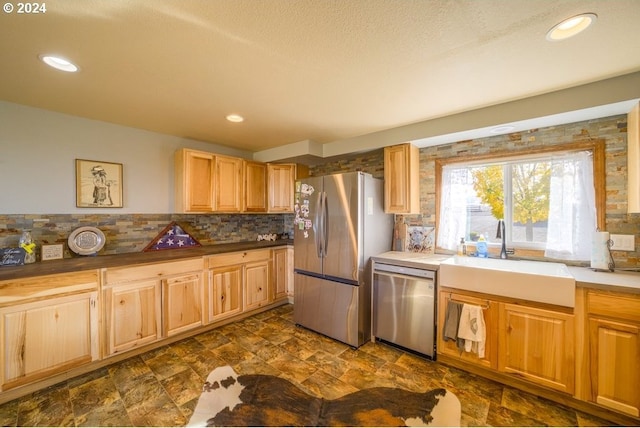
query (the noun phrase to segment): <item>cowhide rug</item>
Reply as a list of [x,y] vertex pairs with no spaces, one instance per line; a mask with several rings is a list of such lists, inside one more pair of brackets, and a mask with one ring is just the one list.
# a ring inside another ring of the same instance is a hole
[[188,426],[459,426],[461,421],[461,406],[457,397],[445,389],[437,389],[424,393],[416,393],[394,388],[378,387],[359,391],[334,400],[326,400],[309,395],[285,379],[267,375],[237,375],[230,366],[215,368],[209,375]]

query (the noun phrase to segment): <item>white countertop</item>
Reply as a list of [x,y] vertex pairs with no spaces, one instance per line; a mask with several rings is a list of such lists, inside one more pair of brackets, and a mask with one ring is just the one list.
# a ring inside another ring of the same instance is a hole
[[[616,270],[615,272],[598,272],[586,267],[567,266],[570,273],[574,278],[577,286],[596,288],[608,290],[635,293],[640,294],[640,272],[636,272]],[[421,253],[404,252],[396,251],[390,251],[372,257],[372,260],[379,263],[397,263],[406,266],[434,270],[438,269],[441,261],[449,259],[453,255],[439,254],[434,254],[430,255]]]
[[451,257],[451,255],[435,254],[429,254],[409,252],[394,251],[390,251],[371,257],[375,262],[382,263],[398,264],[403,266],[433,270],[437,270],[441,261],[445,260]]
[[577,286],[582,286],[605,289],[617,289],[624,292],[640,293],[640,272],[625,271],[617,270],[613,272],[603,272],[595,271],[589,268],[583,267],[579,267],[567,266],[570,272],[575,279]]

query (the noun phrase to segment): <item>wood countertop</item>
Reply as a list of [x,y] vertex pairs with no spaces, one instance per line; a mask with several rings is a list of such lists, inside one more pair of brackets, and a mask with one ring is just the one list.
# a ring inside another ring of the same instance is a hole
[[293,245],[293,240],[284,239],[273,241],[253,241],[212,245],[186,249],[163,250],[148,252],[127,253],[114,255],[80,256],[65,259],[40,262],[21,266],[0,267],[0,281],[55,274],[139,264],[160,263],[172,260],[201,257],[210,255],[289,245]]

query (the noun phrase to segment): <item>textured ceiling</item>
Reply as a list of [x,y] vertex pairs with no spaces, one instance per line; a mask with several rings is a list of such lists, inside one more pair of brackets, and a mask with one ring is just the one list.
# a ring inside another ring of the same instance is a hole
[[[45,14],[31,15],[13,13],[0,15],[1,99],[65,113],[253,151],[258,151],[304,140],[327,143],[618,76],[640,70],[640,0],[577,1],[573,0],[439,0],[47,0]],[[558,42],[545,41],[545,32],[562,19],[584,12],[597,13],[597,24],[574,39]],[[55,53],[66,57],[81,66],[81,73],[69,74],[50,69],[38,60],[38,54]],[[243,124],[228,123],[224,116],[235,112],[247,118]]]

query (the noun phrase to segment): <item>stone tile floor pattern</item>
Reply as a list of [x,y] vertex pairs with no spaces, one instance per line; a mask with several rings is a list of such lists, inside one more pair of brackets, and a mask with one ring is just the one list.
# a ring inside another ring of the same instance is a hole
[[310,394],[332,399],[357,390],[377,386],[399,387],[419,392],[442,386],[455,393],[462,403],[462,426],[610,426],[614,424],[483,378],[402,351],[381,343],[368,343],[356,350],[348,346],[294,325],[292,305],[286,305],[114,364],[45,389],[0,406],[0,425],[5,426],[184,426],[196,405],[202,385],[210,371],[221,365],[231,365],[237,373],[258,373],[278,375],[289,380]]

